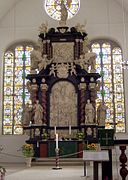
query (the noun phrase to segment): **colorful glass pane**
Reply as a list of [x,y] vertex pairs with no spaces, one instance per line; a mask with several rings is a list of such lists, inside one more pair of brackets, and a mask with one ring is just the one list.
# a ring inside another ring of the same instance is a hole
[[[54,19],[56,20],[60,20],[61,16],[61,1],[63,0],[45,0],[45,9],[48,15]],[[76,15],[79,10],[80,6],[80,0],[64,0],[64,3],[66,8],[68,12],[68,19],[72,18],[75,14]]]
[[101,79],[102,84],[100,90],[97,95],[96,105],[98,108],[99,103],[102,101],[105,103],[108,108],[107,111],[106,122],[105,127],[109,129],[111,128],[115,128],[117,133],[118,132],[125,132],[125,121],[124,114],[125,116],[124,96],[123,77],[122,58],[122,52],[119,46],[112,47],[111,43],[107,42],[105,43],[101,43],[104,41],[98,41],[98,43],[94,42],[91,47],[92,51],[96,53],[97,54],[96,63],[96,67],[98,74],[99,72],[101,76],[100,80]]
[[25,103],[30,101],[29,98],[29,93],[26,89],[26,78],[25,80],[26,75],[30,72],[30,54],[33,49],[32,45],[24,47],[25,46],[18,46],[14,49],[14,53],[10,52],[5,53],[4,58],[4,93],[3,118],[3,134],[21,134],[23,133],[22,124],[22,115],[23,107]]

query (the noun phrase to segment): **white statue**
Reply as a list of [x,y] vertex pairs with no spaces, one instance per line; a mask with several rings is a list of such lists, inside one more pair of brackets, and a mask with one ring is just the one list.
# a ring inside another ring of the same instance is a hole
[[89,64],[91,67],[90,73],[91,71],[91,73],[95,73],[96,71],[96,57],[97,57],[96,53],[92,52],[89,53],[90,57],[89,60]]
[[35,69],[39,69],[38,68],[39,61],[40,63],[42,58],[42,54],[40,50],[41,49],[36,50],[34,49],[31,53],[30,58],[31,56],[31,73],[35,73]]
[[86,25],[80,25],[82,24],[78,23],[77,24],[75,27],[78,33],[79,31],[81,34],[86,33],[85,26]]
[[88,71],[89,63],[88,61],[89,57],[88,59],[85,55],[81,54],[80,57],[79,61],[81,68],[86,70],[87,71]]
[[105,122],[107,110],[107,107],[104,103],[100,103],[97,109],[97,121],[100,126],[105,126]]
[[72,62],[70,68],[71,70],[70,71],[71,75],[75,74],[76,76],[76,72],[75,68],[76,68],[74,64]]
[[65,26],[66,25],[66,21],[68,17],[68,12],[66,7],[64,3],[64,0],[61,0],[61,18],[60,23],[59,21],[60,26]]
[[43,69],[46,69],[46,67],[48,63],[47,55],[45,53],[42,58],[41,59],[41,60],[38,65],[39,72],[40,71]]
[[46,22],[47,23],[42,23],[40,27],[39,28],[40,35],[42,33],[44,33],[44,37],[48,31],[48,23]]
[[25,107],[23,111],[23,125],[28,126],[29,125],[31,120],[32,120],[32,107],[29,106],[29,104],[28,102],[25,106]]
[[52,64],[50,70],[50,75],[54,74],[52,75],[55,76],[56,76],[55,72],[56,68],[56,65]]
[[85,124],[93,124],[94,123],[95,111],[93,105],[91,104],[89,99],[88,98],[87,103],[85,106]]
[[35,114],[34,115],[34,123],[37,124],[42,124],[43,116],[43,107],[40,105],[38,100],[37,99],[34,109]]

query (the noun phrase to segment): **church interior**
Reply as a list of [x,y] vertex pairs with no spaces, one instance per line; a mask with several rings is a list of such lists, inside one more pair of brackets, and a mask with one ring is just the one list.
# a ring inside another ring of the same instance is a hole
[[71,179],[106,180],[124,180],[128,178],[128,165],[127,158],[128,152],[127,148],[128,144],[128,107],[127,102],[128,90],[127,86],[128,62],[128,0],[42,0],[0,0],[0,30],[1,38],[0,45],[1,67],[0,71],[1,75],[0,80],[0,95],[1,95],[0,108],[0,179],[15,180],[43,179],[60,179],[67,180]]

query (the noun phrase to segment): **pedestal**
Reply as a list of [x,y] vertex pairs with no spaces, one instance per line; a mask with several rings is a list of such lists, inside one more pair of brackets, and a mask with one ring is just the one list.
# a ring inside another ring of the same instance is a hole
[[[87,150],[85,151],[84,149],[83,154],[83,159],[85,162],[88,161],[93,161],[93,180],[98,180],[98,162],[101,161],[101,162],[105,161],[109,161],[108,151],[91,151]],[[85,173],[84,171],[84,175],[86,175],[86,172]],[[84,168],[85,172],[86,170],[85,171],[85,166]],[[85,163],[83,164],[85,165]]]
[[31,162],[32,158],[31,157],[27,157],[25,158],[26,162],[26,166],[28,167],[31,167]]

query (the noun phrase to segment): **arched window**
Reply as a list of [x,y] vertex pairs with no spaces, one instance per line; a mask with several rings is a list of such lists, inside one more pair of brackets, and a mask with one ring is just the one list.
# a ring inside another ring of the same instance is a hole
[[125,132],[125,110],[124,95],[123,76],[123,68],[122,64],[123,60],[122,55],[122,51],[119,45],[116,43],[112,41],[103,39],[102,40],[98,39],[99,40],[94,40],[90,43],[92,51],[96,53],[97,54],[96,65],[97,72],[101,75],[101,82],[102,82],[100,91],[98,94],[97,102],[96,102],[98,107],[100,101],[104,102],[108,108],[107,113],[106,124],[106,128],[115,128],[117,133],[118,132]]
[[29,102],[29,94],[26,88],[26,78],[25,78],[28,73],[30,73],[30,54],[33,49],[33,47],[32,43],[20,43],[22,44],[17,44],[8,48],[4,55],[4,60],[3,87],[3,134],[21,134],[23,133],[22,126],[22,113],[25,102]]

